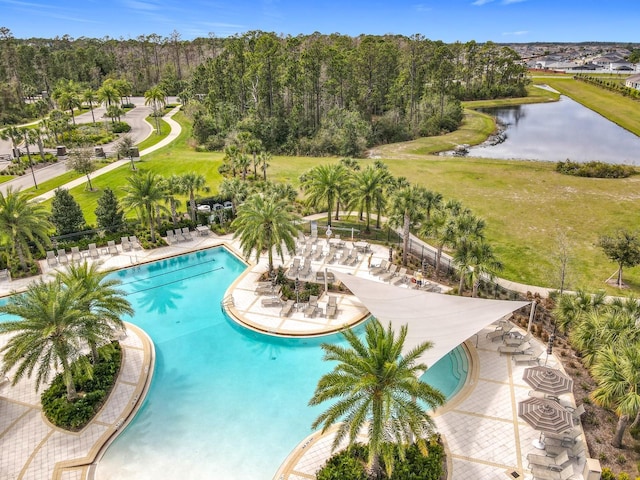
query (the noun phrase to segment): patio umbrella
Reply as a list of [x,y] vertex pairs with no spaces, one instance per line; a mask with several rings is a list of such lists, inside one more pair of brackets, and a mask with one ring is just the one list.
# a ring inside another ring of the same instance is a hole
[[557,369],[544,366],[535,366],[524,369],[523,380],[534,389],[541,392],[554,395],[558,395],[571,392],[573,388],[573,380],[561,371]]
[[557,402],[549,400],[532,397],[520,402],[518,406],[518,415],[525,421],[535,429],[541,431],[540,438],[533,445],[540,449],[544,449],[543,433],[560,433],[573,427],[573,420],[570,412],[565,409]]

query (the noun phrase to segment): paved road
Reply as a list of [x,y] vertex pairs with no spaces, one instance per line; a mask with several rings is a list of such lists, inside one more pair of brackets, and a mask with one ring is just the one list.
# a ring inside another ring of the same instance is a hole
[[[137,106],[127,113],[123,120],[130,124],[132,128],[129,134],[133,139],[136,145],[148,137],[153,131],[153,127],[144,120],[152,111],[151,107],[145,106],[143,97],[131,97],[131,102]],[[59,176],[67,171],[66,163],[62,161],[56,164],[34,170],[35,178],[35,182],[38,184],[50,179]],[[19,188],[24,189],[34,186],[33,174],[28,170],[24,176],[16,178],[10,181],[0,184],[0,192],[5,193],[7,188],[10,186],[15,190]],[[0,140],[0,155],[5,154],[10,154],[11,150],[11,142]],[[91,111],[76,117],[76,123],[92,123]],[[105,121],[102,116],[106,110],[105,106],[93,109],[96,121]],[[117,141],[103,145],[104,152],[114,152]],[[175,103],[176,97],[169,97],[169,103]],[[30,150],[37,153],[37,146],[30,147]]]

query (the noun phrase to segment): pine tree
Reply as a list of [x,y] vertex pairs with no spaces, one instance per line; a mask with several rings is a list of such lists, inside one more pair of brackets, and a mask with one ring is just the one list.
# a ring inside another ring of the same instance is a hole
[[79,205],[72,195],[65,189],[60,188],[55,191],[55,195],[52,201],[52,208],[51,221],[56,228],[58,235],[64,235],[81,231],[85,229],[86,222],[81,209]]
[[116,232],[122,230],[124,223],[124,212],[120,207],[117,199],[113,191],[108,186],[104,191],[102,195],[98,200],[98,206],[95,211],[98,227],[110,232]]

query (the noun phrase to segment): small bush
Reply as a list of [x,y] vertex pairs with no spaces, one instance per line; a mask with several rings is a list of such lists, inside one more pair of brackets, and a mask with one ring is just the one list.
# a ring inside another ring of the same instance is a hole
[[125,133],[130,131],[131,130],[131,126],[125,122],[117,122],[113,124],[112,125],[112,132],[115,133]]
[[606,163],[597,161],[582,163],[567,160],[564,162],[557,162],[556,167],[556,171],[562,174],[584,177],[597,178],[625,178],[637,174],[637,170],[633,166]]
[[62,378],[62,374],[58,374],[54,379],[51,385],[41,396],[42,409],[44,414],[50,422],[59,427],[67,430],[76,431],[80,430],[96,415],[114,384],[121,365],[121,351],[119,343],[115,342],[99,348],[100,360],[94,365],[91,378],[83,375],[74,373],[74,381],[79,398],[73,402],[68,402],[66,396],[66,387]]

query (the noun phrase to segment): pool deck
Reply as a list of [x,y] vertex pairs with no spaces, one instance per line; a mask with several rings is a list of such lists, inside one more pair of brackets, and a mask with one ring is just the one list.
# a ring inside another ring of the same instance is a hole
[[[94,421],[81,432],[69,433],[50,425],[41,414],[40,402],[32,381],[23,377],[15,387],[5,384],[0,387],[0,480],[41,479],[79,480],[93,477],[93,463],[115,435],[131,418],[142,401],[152,374],[154,353],[152,341],[136,327],[128,325],[127,336],[122,342],[124,357],[123,369],[112,394]],[[447,443],[450,465],[449,478],[453,480],[482,479],[533,478],[527,468],[526,455],[531,452],[542,453],[531,445],[539,434],[517,417],[517,402],[527,397],[530,388],[521,379],[525,366],[516,366],[509,355],[499,356],[496,343],[488,341],[485,334],[494,328],[490,326],[466,342],[471,358],[471,372],[464,388],[453,400],[435,414],[437,427]],[[368,314],[364,306],[351,296],[338,295],[338,312],[335,319],[326,318],[322,313],[306,317],[302,304],[288,316],[280,316],[280,307],[263,307],[261,299],[266,297],[255,294],[255,283],[267,270],[266,255],[237,279],[227,292],[225,305],[230,315],[248,327],[267,333],[301,336],[332,332],[363,320]],[[300,442],[273,477],[278,480],[309,480],[329,456],[333,432],[329,431],[325,436],[316,432]],[[113,269],[131,266],[223,244],[238,254],[238,245],[229,237],[195,236],[193,240],[150,251],[137,250],[102,256],[103,268]],[[361,255],[356,265],[325,264],[324,259],[312,262],[312,272],[323,271],[327,268],[373,279],[368,267],[369,262],[375,264],[389,255],[387,247],[373,246],[372,251]],[[35,279],[31,279],[0,283],[0,296],[23,290]],[[574,463],[575,479],[582,479],[583,455]],[[43,261],[43,278],[48,279],[53,270]],[[548,365],[562,368],[554,356],[549,356]],[[319,299],[320,310],[324,310],[327,300],[325,295]],[[6,336],[0,336],[0,348],[7,342]],[[284,266],[293,260],[286,256]],[[573,402],[571,394],[565,398]],[[345,239],[348,248],[351,242]]]

